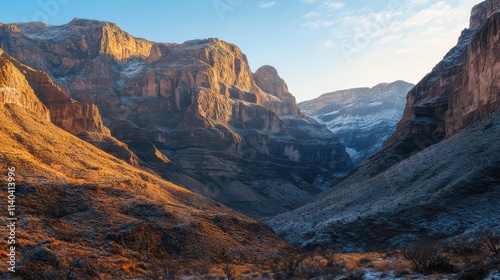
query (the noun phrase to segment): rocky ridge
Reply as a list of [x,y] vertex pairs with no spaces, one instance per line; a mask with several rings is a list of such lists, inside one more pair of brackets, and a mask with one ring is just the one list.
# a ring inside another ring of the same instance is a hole
[[392,83],[385,83],[377,85],[372,88],[357,88],[332,92],[324,94],[319,97],[312,100],[302,102],[298,104],[301,110],[321,123],[325,124],[339,139],[341,143],[345,145],[355,164],[359,164],[380,149],[387,138],[392,135],[398,122],[401,118],[405,107],[406,95],[411,90],[414,85],[401,81],[397,81]]
[[[219,201],[253,217],[263,217],[292,209],[302,204],[351,168],[351,159],[336,137],[324,127],[303,116],[285,84],[274,68],[266,65],[252,74],[246,57],[237,46],[215,39],[194,40],[179,44],[154,43],[132,37],[111,23],[88,20],[76,19],[66,25],[50,26],[36,23],[16,24],[4,24],[0,30],[0,46],[9,54],[31,67],[45,71],[76,100],[97,105],[112,135],[129,146],[149,168],[183,186]],[[291,127],[290,123],[301,123],[296,127]]]
[[425,239],[442,239],[469,234],[490,228],[498,230],[500,171],[498,136],[500,126],[498,114],[498,69],[500,13],[493,13],[490,7],[496,7],[500,1],[486,1],[473,8],[470,30],[463,31],[458,43],[428,75],[409,92],[405,112],[395,132],[384,145],[383,149],[360,165],[346,178],[299,209],[278,216],[268,221],[269,225],[289,241],[297,244],[314,246],[318,244],[338,246],[347,251],[373,250],[402,247]]
[[[67,99],[58,88],[54,88],[44,73],[32,70],[16,61],[0,50],[0,140],[0,164],[3,169],[14,168],[16,207],[15,213],[20,222],[16,227],[16,277],[25,278],[61,279],[67,277],[69,271],[77,278],[93,278],[118,279],[137,277],[142,278],[149,277],[151,272],[161,268],[162,262],[171,258],[182,261],[183,265],[197,267],[201,264],[222,263],[261,263],[283,251],[288,246],[267,227],[216,202],[191,192],[144,170],[129,164],[95,147],[55,125],[58,114],[53,115],[41,100],[62,99],[61,105],[79,103]],[[83,132],[88,138],[112,137],[97,130]],[[7,261],[0,264],[3,273],[0,278],[12,278],[7,272]],[[7,201],[8,192],[1,192],[2,200]],[[72,114],[63,116],[65,121],[70,120]],[[71,268],[73,262],[79,265]],[[59,109],[49,103],[51,108]],[[72,120],[61,124],[76,122]]]

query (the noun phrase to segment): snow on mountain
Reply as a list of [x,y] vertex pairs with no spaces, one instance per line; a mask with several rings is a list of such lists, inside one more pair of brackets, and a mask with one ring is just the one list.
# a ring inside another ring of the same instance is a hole
[[372,88],[359,88],[337,91],[324,94],[318,98],[300,103],[299,106],[304,112],[326,126],[339,137],[340,141],[345,145],[355,164],[362,162],[372,154],[380,149],[385,140],[394,132],[397,122],[401,119],[405,105],[407,92],[415,85],[402,81],[395,81],[397,82],[380,84]]

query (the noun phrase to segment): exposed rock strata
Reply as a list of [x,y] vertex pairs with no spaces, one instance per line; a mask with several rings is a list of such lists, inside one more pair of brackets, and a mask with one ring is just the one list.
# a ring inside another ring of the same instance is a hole
[[[237,46],[215,39],[196,40],[178,44],[154,43],[132,37],[111,23],[77,19],[61,26],[49,26],[35,23],[4,25],[0,32],[0,47],[24,63],[49,73],[53,80],[80,102],[96,104],[113,136],[128,144],[148,167],[186,187],[210,196],[253,217],[267,216],[295,208],[303,203],[350,169],[352,161],[336,137],[325,128],[304,117],[286,86],[273,67],[265,66],[252,74],[246,57]],[[294,117],[300,124],[301,134],[288,125]],[[311,133],[314,127],[320,132]]]

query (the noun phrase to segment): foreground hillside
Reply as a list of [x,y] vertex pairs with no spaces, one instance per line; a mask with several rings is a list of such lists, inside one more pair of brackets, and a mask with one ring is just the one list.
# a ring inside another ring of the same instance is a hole
[[405,106],[407,93],[411,90],[414,85],[403,81],[397,81],[392,83],[375,85],[373,88],[357,88],[332,92],[324,94],[317,98],[297,104],[306,114],[323,123],[338,137],[341,143],[345,145],[355,164],[361,163],[374,153],[380,149],[387,138],[392,135],[396,128],[396,124],[401,120]]
[[500,129],[499,115],[500,93],[498,74],[500,50],[499,43],[500,13],[495,13],[500,6],[500,1],[488,0],[473,8],[470,28],[463,31],[458,43],[433,70],[408,93],[405,113],[395,132],[381,150],[357,168],[346,178],[315,198],[305,206],[269,220],[269,224],[288,241],[300,245],[337,244],[345,250],[379,249],[401,247],[427,238],[444,239],[459,235],[467,235],[488,228],[499,230],[500,220],[500,147],[498,140]]
[[[200,196],[127,163],[82,140],[57,126],[51,120],[51,113],[38,97],[46,93],[42,85],[31,79],[28,70],[0,50],[0,141],[0,163],[2,170],[14,167],[16,190],[15,215],[17,219],[16,236],[17,267],[18,275],[25,279],[64,279],[60,275],[67,273],[72,265],[76,273],[82,273],[83,277],[93,277],[99,274],[103,279],[117,279],[144,275],[155,269],[162,269],[162,263],[170,259],[175,259],[186,265],[198,262],[210,265],[220,263],[259,263],[277,254],[287,246],[267,227],[218,203]],[[7,194],[6,190],[0,194],[2,201],[7,201]],[[6,273],[8,264],[3,261],[0,267]],[[65,114],[67,120],[71,119],[72,114]],[[3,257],[9,252],[2,251]]]
[[351,159],[336,137],[322,125],[304,116],[286,85],[272,66],[263,66],[252,73],[247,58],[238,47],[217,39],[194,40],[179,44],[155,43],[133,37],[112,23],[74,18],[70,23],[59,26],[51,26],[40,23],[0,24],[0,47],[11,56],[32,67],[46,72],[76,100],[96,104],[103,117],[103,122],[111,131],[111,135],[126,143],[147,167],[164,177],[200,194],[210,197],[243,213],[256,218],[274,215],[300,206],[351,169]]

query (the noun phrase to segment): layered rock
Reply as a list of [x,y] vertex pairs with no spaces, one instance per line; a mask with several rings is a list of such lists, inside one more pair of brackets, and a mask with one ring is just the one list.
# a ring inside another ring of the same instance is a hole
[[[215,39],[196,40],[178,44],[152,43],[132,37],[110,23],[85,20],[75,20],[64,26],[49,26],[33,23],[13,25],[3,28],[0,37],[0,46],[24,63],[45,71],[78,101],[97,104],[106,126],[110,128],[112,135],[125,142],[152,168],[167,178],[175,178],[176,182],[220,201],[254,217],[267,216],[297,207],[350,169],[351,161],[338,139],[325,128],[304,117],[286,86],[273,67],[266,66],[252,74],[246,57],[237,46]],[[291,122],[300,123],[299,128],[290,127]]]
[[405,112],[394,133],[381,150],[359,166],[346,178],[299,209],[279,216],[267,222],[288,240],[304,246],[322,244],[336,245],[350,251],[371,249],[375,250],[400,247],[426,239],[442,239],[479,232],[485,229],[499,230],[500,203],[499,199],[500,169],[498,137],[500,132],[499,81],[499,47],[500,13],[494,13],[500,1],[485,1],[473,9],[470,29],[463,31],[458,43],[431,72],[408,93]]
[[324,94],[317,98],[309,101],[302,102],[298,105],[304,112],[318,121],[325,124],[339,139],[346,147],[352,158],[355,164],[359,164],[381,148],[384,142],[396,130],[396,125],[401,118],[405,107],[405,97],[414,85],[401,81],[397,81],[389,84],[380,84],[372,88],[359,88],[337,91]]
[[[70,274],[79,279],[103,278],[110,279],[145,278],[150,277],[152,271],[162,270],[165,259],[181,260],[184,268],[223,263],[255,264],[266,263],[273,257],[281,255],[288,247],[270,228],[216,202],[191,192],[142,169],[133,166],[95,147],[55,125],[49,120],[49,112],[35,94],[23,70],[16,67],[16,63],[3,53],[0,57],[0,140],[0,166],[15,174],[15,196],[23,199],[16,200],[16,217],[24,222],[16,224],[16,277],[24,279],[61,279]],[[124,145],[105,133],[85,132],[84,136],[101,143],[103,137],[116,141],[118,145]],[[7,201],[8,192],[1,192],[0,199]],[[8,263],[2,262],[0,269],[7,271]],[[124,267],[124,263],[132,264],[131,269]]]

